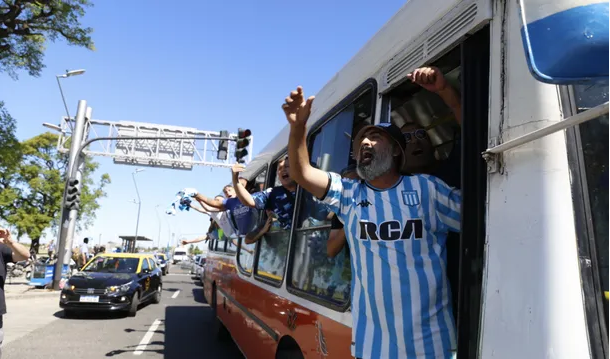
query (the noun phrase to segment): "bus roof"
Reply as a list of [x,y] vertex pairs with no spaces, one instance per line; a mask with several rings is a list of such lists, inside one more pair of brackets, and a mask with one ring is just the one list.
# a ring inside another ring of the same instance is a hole
[[[376,76],[388,63],[392,58],[412,42],[431,25],[456,5],[460,1],[452,0],[411,0],[406,3],[351,59],[339,72],[335,74],[317,94],[307,126],[308,132],[324,120],[324,116],[336,106],[348,95],[368,79]],[[286,151],[287,147],[289,131],[289,125],[286,125],[259,153],[249,164],[242,175],[250,181],[272,160]],[[279,109],[281,99],[278,99],[278,115],[283,115]],[[286,89],[286,94],[293,89]],[[312,93],[306,93],[307,97]]]

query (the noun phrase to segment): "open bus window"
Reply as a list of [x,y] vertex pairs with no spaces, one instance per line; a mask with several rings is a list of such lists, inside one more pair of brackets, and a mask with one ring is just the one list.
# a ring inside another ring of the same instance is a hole
[[[609,145],[608,141],[609,121],[608,114],[579,125],[579,130],[583,156],[586,182],[585,195],[588,195],[593,228],[592,227],[593,241],[595,248],[597,267],[601,286],[601,294],[605,307],[605,313],[603,321],[608,329],[608,302],[607,295],[609,288],[609,282],[608,273],[609,269],[608,222],[609,215],[608,208],[608,189],[609,179],[608,175]],[[574,85],[574,92],[579,113],[608,101],[608,81],[604,83],[592,85]]]
[[[344,307],[349,303],[351,287],[351,266],[349,252],[345,249],[333,258],[329,258],[327,252],[327,244],[330,232],[330,223],[334,214],[307,192],[302,191],[300,198],[300,208],[297,225],[295,247],[293,254],[289,287],[296,289],[301,293],[318,298],[337,307]],[[374,100],[373,92],[368,90],[329,121],[313,135],[310,144],[311,161],[314,166],[326,171],[340,173],[350,164],[351,139],[362,126],[372,123],[372,104]]]
[[233,237],[227,238],[226,252],[232,254],[236,253],[237,249],[237,241],[236,237],[235,237],[231,236]]
[[[268,229],[259,240],[259,251],[255,274],[265,279],[280,283],[283,279],[287,258],[290,236],[290,228],[286,222],[283,228],[281,222],[276,214],[270,209],[266,209],[264,218],[259,223],[258,230]],[[268,199],[267,205],[271,208],[277,207],[268,201],[277,201],[284,208],[288,208],[288,203],[294,200],[294,195],[288,192],[282,185],[280,179],[280,175],[286,173],[285,169],[284,154],[272,166],[272,180],[269,181],[275,184],[273,187],[280,190],[277,196],[272,194]],[[293,216],[292,211],[289,216],[291,220]]]
[[[384,109],[390,116],[391,122],[401,128],[406,140],[406,164],[402,169],[403,173],[419,174],[417,173],[429,174],[439,178],[452,187],[461,188],[461,146],[460,141],[461,129],[451,108],[447,106],[439,95],[429,91],[410,81],[406,81],[391,91],[388,96],[389,109]],[[452,294],[454,313],[457,313],[459,282],[460,234],[449,231],[446,241],[446,271]],[[460,47],[456,47],[432,65],[438,68],[443,73],[448,85],[459,91],[461,77],[460,54]]]
[[256,247],[255,243],[250,244],[246,244],[244,239],[242,238],[241,244],[238,257],[238,264],[240,268],[244,271],[248,273],[252,272],[254,257],[254,251]]

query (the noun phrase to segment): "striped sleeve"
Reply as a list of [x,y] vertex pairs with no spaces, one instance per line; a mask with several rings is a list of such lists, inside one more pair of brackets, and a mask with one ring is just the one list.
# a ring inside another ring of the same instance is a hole
[[260,210],[266,209],[266,205],[270,195],[273,188],[268,188],[267,190],[259,192],[252,194],[252,197],[256,205],[256,208]]
[[327,191],[325,196],[321,200],[332,212],[336,213],[340,213],[342,195],[343,191],[343,183],[342,179],[339,174],[328,172],[329,179],[329,183]]
[[433,177],[432,179],[435,183],[436,193],[435,206],[437,219],[448,228],[448,230],[455,232],[460,232],[461,228],[461,190],[449,186],[444,182],[438,178]]

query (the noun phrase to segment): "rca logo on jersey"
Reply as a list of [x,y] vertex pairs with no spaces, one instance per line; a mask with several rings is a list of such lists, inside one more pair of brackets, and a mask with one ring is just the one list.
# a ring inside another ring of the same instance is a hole
[[417,191],[402,191],[402,195],[404,204],[408,206],[416,206],[420,204],[419,196]]
[[375,222],[361,221],[359,223],[360,227],[359,238],[361,240],[375,240],[392,241],[400,239],[423,239],[423,224],[421,219],[414,219],[412,220],[407,220],[403,228],[402,222],[400,222],[395,220],[385,221],[379,224],[379,227]]

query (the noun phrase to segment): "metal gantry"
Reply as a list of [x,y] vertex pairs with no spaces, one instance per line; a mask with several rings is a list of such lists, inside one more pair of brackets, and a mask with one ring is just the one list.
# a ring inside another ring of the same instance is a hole
[[[113,137],[113,139],[97,141],[83,151],[85,155],[111,157],[116,164],[120,164],[189,170],[196,165],[219,167],[231,167],[235,161],[235,145],[238,135],[234,133],[229,134],[230,139],[226,159],[217,159],[220,131],[211,131],[199,130],[194,128],[125,121],[116,122],[91,119],[85,125],[85,139],[92,139],[100,137]],[[68,148],[73,120],[63,116],[61,126],[61,132],[57,147],[59,152],[68,153],[70,149]],[[248,147],[248,162],[252,159],[252,139]],[[148,137],[148,139],[121,139],[121,137]],[[150,139],[150,137],[160,137],[157,139]],[[175,139],[181,137],[185,139]]]

